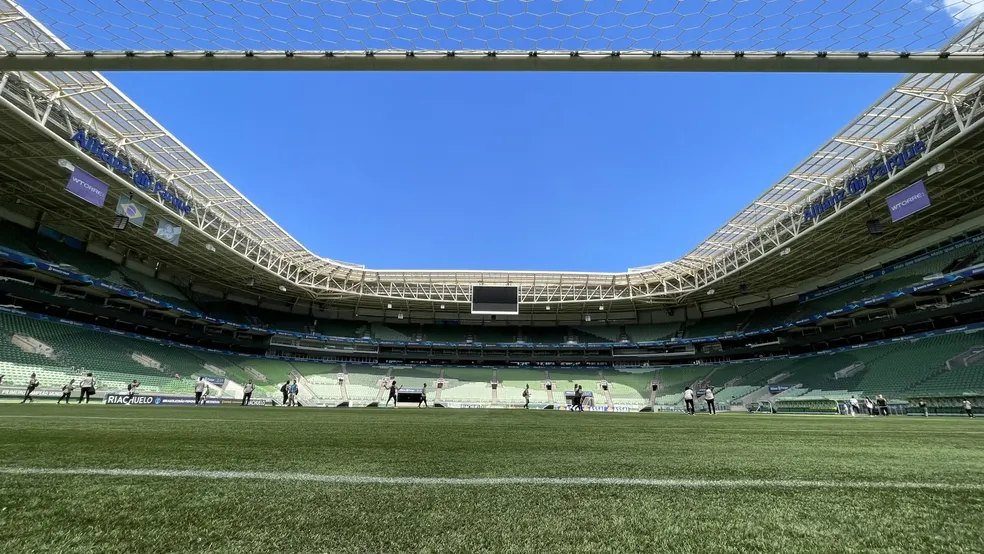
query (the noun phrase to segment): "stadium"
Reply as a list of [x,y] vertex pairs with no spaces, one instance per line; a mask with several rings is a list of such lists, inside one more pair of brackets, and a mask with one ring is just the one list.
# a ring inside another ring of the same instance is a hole
[[[162,2],[0,0],[0,542],[1,552],[242,552],[275,547],[297,552],[534,552],[563,549],[598,552],[854,552],[984,552],[984,451],[977,417],[984,411],[984,10],[977,2],[845,4],[832,12],[857,10],[863,21],[828,21],[820,3],[776,2],[621,3],[439,1],[435,2]],[[681,258],[619,272],[376,269],[313,254],[99,71],[379,71],[806,72],[907,73],[896,85],[755,199]]]

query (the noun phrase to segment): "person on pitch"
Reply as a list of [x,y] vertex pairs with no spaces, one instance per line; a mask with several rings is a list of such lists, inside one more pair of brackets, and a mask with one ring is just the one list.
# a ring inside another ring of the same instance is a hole
[[194,391],[195,393],[195,404],[198,405],[201,403],[203,394],[207,388],[204,377],[200,377],[198,382],[195,383]]
[[964,410],[969,417],[974,418],[975,416],[973,412],[973,407],[971,401],[968,399],[966,399],[962,402]]
[[299,389],[296,378],[295,378],[288,388],[289,396],[288,400],[288,404],[293,407],[297,407],[297,397]]
[[62,390],[62,394],[57,403],[57,404],[61,404],[63,399],[68,406],[71,394],[74,389],[75,380],[71,379],[67,384],[63,385]]
[[290,382],[288,379],[280,389],[283,396],[282,402],[282,406],[286,407],[288,404]]
[[876,403],[878,407],[878,415],[883,416],[889,416],[889,409],[887,403],[887,401],[881,393],[876,398]]
[[524,409],[529,409],[530,397],[529,385],[527,383],[526,387],[523,392],[522,395],[525,401]]
[[695,415],[694,393],[691,387],[687,386],[684,392],[685,412],[690,415]]
[[245,406],[249,404],[252,394],[255,388],[255,387],[250,379],[246,385],[245,385],[243,390],[244,394],[241,406]]
[[576,383],[573,392],[573,397],[571,407],[571,411],[577,411],[580,405],[581,399],[581,395],[580,386]]
[[428,384],[424,383],[422,389],[420,402],[418,402],[418,408],[420,408],[422,403],[424,408],[428,408],[427,399],[427,385]]
[[707,404],[707,408],[710,415],[716,415],[716,409],[714,393],[713,386],[708,385],[705,391],[704,398]]
[[92,373],[88,372],[82,379],[80,385],[80,396],[77,403],[81,405],[83,398],[88,405],[91,396],[95,393],[95,380]]
[[137,393],[138,387],[139,389],[140,383],[135,379],[130,383],[129,383],[127,387],[128,393],[128,401],[132,402]]
[[397,406],[397,382],[394,380],[392,380],[389,389],[389,395],[386,402],[384,406],[388,406],[391,399],[394,404],[394,408],[398,407]]
[[34,391],[40,384],[37,378],[35,373],[32,373],[27,386],[26,391],[24,398],[20,404],[27,402],[33,403],[33,399],[31,395]]

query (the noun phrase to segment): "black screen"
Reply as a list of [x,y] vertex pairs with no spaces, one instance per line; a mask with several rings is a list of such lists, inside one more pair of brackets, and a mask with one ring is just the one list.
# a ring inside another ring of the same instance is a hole
[[492,314],[515,315],[519,313],[518,306],[518,288],[514,286],[474,286],[472,289],[472,313],[481,314]]

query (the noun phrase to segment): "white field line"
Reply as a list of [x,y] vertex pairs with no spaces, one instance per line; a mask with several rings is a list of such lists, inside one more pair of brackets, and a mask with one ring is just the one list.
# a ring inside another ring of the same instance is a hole
[[849,489],[924,490],[966,492],[984,492],[984,484],[977,483],[957,484],[943,483],[852,481],[740,479],[735,480],[687,479],[658,479],[583,477],[559,478],[537,477],[393,477],[346,475],[324,475],[304,473],[280,472],[138,469],[0,467],[0,475],[97,476],[111,477],[162,478],[200,480],[246,480],[306,482],[339,485],[403,485],[426,486],[559,486],[568,487],[574,485],[660,488],[665,489],[717,488],[734,489]]

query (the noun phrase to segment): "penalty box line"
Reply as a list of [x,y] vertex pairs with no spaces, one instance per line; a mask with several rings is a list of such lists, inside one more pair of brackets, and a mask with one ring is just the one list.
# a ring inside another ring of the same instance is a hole
[[885,490],[921,490],[975,492],[984,492],[984,484],[974,483],[959,484],[879,481],[845,481],[770,479],[695,479],[584,477],[557,478],[543,477],[397,477],[346,475],[327,475],[286,472],[146,469],[0,467],[0,474],[10,475],[87,476],[208,480],[245,480],[306,482],[336,485],[466,486],[602,486],[674,489],[709,488],[744,489],[862,489]]

